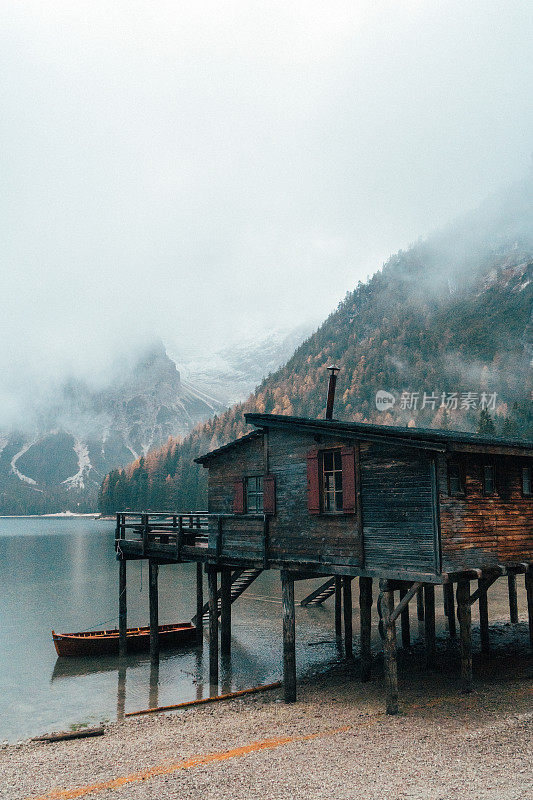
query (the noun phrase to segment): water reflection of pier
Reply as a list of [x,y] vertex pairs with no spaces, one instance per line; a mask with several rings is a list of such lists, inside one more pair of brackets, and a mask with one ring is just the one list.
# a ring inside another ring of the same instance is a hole
[[[166,662],[184,655],[194,656],[194,675],[192,679],[195,687],[195,699],[199,700],[230,692],[239,687],[233,686],[234,674],[253,674],[260,683],[269,677],[269,667],[254,653],[236,638],[232,640],[232,653],[221,655],[220,685],[209,683],[209,673],[205,674],[208,661],[203,647],[208,647],[208,642],[166,653],[159,661],[155,661],[143,654],[129,655],[125,657],[110,656],[97,659],[82,658],[76,659],[57,658],[50,681],[94,675],[117,671],[117,720],[124,719],[127,702],[127,681],[128,671],[147,667],[148,708],[157,708],[159,704],[162,668]],[[174,698],[177,703],[191,698],[178,696]]]

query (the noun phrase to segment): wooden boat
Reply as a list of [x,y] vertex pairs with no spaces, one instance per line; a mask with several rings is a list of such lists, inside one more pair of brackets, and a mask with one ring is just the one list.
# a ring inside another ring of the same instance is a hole
[[[119,632],[117,628],[112,630],[106,630],[59,634],[52,630],[52,636],[58,656],[67,657],[81,657],[108,654],[118,654],[119,648]],[[161,649],[175,647],[192,641],[196,634],[196,627],[190,623],[179,623],[159,626],[159,645]],[[127,646],[128,652],[140,652],[149,650],[150,632],[150,627],[127,628]]]

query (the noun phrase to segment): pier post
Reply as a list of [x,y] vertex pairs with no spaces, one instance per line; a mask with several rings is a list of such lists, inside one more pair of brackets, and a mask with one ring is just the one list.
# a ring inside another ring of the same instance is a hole
[[426,665],[430,668],[434,667],[435,662],[436,641],[435,630],[435,588],[433,584],[425,584],[424,589],[424,621],[425,635]]
[[196,639],[199,643],[203,642],[203,608],[204,604],[203,591],[203,563],[199,561],[196,564]]
[[386,710],[387,714],[393,715],[398,713],[398,685],[397,664],[396,641],[396,628],[395,623],[389,621],[394,609],[394,592],[390,587],[390,583],[383,579],[380,583],[380,587],[382,594],[382,601],[381,605],[383,617],[384,639],[383,637],[384,657],[384,664],[386,687]]
[[222,655],[229,655],[231,651],[231,567],[224,566],[221,570],[221,651]]
[[359,577],[360,627],[361,669],[361,680],[365,682],[371,679],[372,654],[371,649],[371,619],[372,597],[372,578],[366,577]]
[[[405,608],[401,613],[401,629],[402,647],[405,649],[409,649],[411,644],[410,637],[410,627],[409,604],[407,604]],[[404,598],[408,591],[404,588],[400,590],[400,601]]]
[[533,649],[533,566],[531,563],[525,573],[525,583],[527,598],[529,628],[530,644],[532,651]]
[[125,656],[127,652],[127,585],[126,581],[127,575],[127,559],[121,554],[119,561],[119,656]]
[[352,608],[352,578],[348,576],[344,576],[342,579],[343,583],[343,599],[344,621],[345,651],[345,658],[353,658],[353,632],[352,617],[353,613]]
[[470,581],[461,578],[457,585],[457,612],[459,621],[460,629],[461,663],[461,678],[462,690],[465,694],[471,692],[473,687],[472,664],[471,620],[470,591]]
[[489,630],[488,608],[487,585],[485,580],[481,579],[478,582],[479,598],[478,602],[480,623],[480,629],[481,649],[482,653],[486,654],[490,651]]
[[342,636],[342,578],[336,575],[334,579],[335,585],[335,633],[337,640],[340,640]]
[[119,664],[117,674],[118,681],[117,690],[117,720],[123,720],[125,712],[126,688],[126,663],[122,660]]
[[417,592],[416,599],[417,597],[417,610],[418,632],[418,636],[421,637],[423,633],[424,623],[424,592],[423,587],[420,587]]
[[508,573],[508,590],[509,600],[510,618],[510,622],[514,624],[518,623],[518,615],[517,592],[517,581],[515,573]]
[[158,609],[158,571],[159,567],[157,562],[149,558],[149,604],[150,626],[150,657],[152,662],[159,660],[159,632]]
[[150,666],[149,685],[149,708],[157,708],[159,704],[159,661],[153,661]]
[[455,638],[456,634],[455,601],[454,603],[453,583],[443,583],[444,606],[444,610],[447,620],[449,634],[451,638]]
[[295,615],[294,592],[294,580],[292,576],[288,571],[281,570],[282,594],[283,624],[283,669],[284,691],[284,699],[286,703],[296,702],[296,668],[295,645]]
[[209,679],[211,685],[217,685],[219,674],[218,641],[218,610],[217,587],[217,568],[208,564],[207,569],[208,597],[209,609]]

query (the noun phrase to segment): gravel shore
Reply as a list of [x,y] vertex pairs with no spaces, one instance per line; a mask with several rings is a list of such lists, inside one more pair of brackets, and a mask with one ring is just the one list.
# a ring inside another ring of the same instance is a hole
[[[314,676],[299,687],[298,703],[288,706],[281,702],[280,690],[171,713],[132,718],[109,725],[103,737],[51,744],[28,742],[0,749],[0,799],[15,800],[22,798],[123,798],[127,800],[154,798],[222,800],[249,800],[260,796],[268,800],[356,800],[396,800],[403,797],[418,800],[531,800],[533,793],[533,695],[531,664],[525,647],[510,659],[502,650],[483,662],[477,658],[475,690],[471,695],[460,695],[457,672],[449,668],[455,657],[448,647],[440,646],[438,668],[429,674],[423,669],[419,652],[409,657],[400,668],[401,712],[396,718],[385,716],[379,662],[374,680],[367,684],[360,683],[357,661],[337,664],[326,673]],[[526,626],[521,622],[521,640],[527,642]]]

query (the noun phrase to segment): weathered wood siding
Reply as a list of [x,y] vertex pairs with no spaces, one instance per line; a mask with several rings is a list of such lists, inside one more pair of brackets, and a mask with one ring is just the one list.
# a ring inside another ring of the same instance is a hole
[[533,497],[522,497],[522,467],[524,460],[514,456],[494,456],[497,492],[494,496],[484,496],[482,484],[482,465],[487,458],[481,454],[457,454],[457,458],[464,464],[466,483],[466,497],[450,497],[448,491],[446,456],[439,456],[437,464],[439,487],[441,539],[443,571],[454,571],[466,568],[480,568],[509,563],[533,560]]
[[434,471],[431,458],[424,452],[379,445],[361,445],[361,461],[364,549],[365,565],[366,569],[406,570],[435,574],[439,572],[438,534],[435,514],[436,494]]
[[252,439],[249,439],[240,444],[217,455],[209,464],[208,487],[208,513],[222,514],[233,514],[234,482],[246,476],[262,475],[264,471],[263,450],[263,436]]
[[307,498],[307,454],[312,450],[346,446],[348,442],[322,436],[318,442],[313,435],[302,432],[271,429],[268,433],[268,449],[269,471],[276,477],[276,515],[270,520],[270,552],[272,560],[277,561],[318,563],[360,566],[362,552],[361,537],[357,527],[357,518],[355,514],[309,514]]
[[[264,470],[263,447],[263,436],[250,439],[220,454],[210,462],[208,480],[208,512],[216,514],[233,514],[234,490],[234,482],[246,476],[262,475]],[[257,561],[263,559],[264,549],[264,528],[261,520],[251,519],[243,514],[242,518],[235,517],[223,520],[220,556],[234,560]],[[219,531],[213,530],[210,534],[210,541],[215,541]]]

